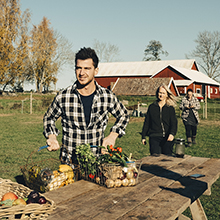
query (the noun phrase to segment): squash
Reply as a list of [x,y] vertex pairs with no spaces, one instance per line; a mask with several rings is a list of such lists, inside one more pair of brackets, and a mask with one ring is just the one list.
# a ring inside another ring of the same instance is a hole
[[62,165],[59,165],[59,171],[65,173],[65,174],[68,180],[69,179],[73,179],[74,175],[73,169],[68,165],[64,164],[60,164]]

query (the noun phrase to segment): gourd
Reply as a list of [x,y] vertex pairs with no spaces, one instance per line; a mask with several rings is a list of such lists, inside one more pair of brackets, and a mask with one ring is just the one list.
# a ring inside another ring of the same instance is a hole
[[73,179],[74,175],[73,169],[68,165],[64,164],[60,164],[62,165],[59,165],[59,171],[65,173],[67,179]]

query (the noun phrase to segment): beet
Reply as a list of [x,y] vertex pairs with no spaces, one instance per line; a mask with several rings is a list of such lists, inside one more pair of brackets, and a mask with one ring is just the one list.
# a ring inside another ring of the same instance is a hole
[[138,173],[136,172],[134,172],[134,178],[137,178],[138,177]]
[[28,204],[37,203],[31,198],[29,198],[26,202],[26,204]]
[[39,199],[40,196],[38,192],[37,191],[33,191],[28,195],[28,199],[30,199],[34,202],[37,203]]
[[41,204],[45,204],[47,201],[45,197],[44,196],[40,196],[38,200],[38,203]]

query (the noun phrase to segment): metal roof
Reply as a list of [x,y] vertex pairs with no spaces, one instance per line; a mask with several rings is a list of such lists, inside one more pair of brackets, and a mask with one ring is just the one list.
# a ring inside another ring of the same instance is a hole
[[174,80],[176,86],[188,86],[194,82],[191,80]]
[[149,61],[129,62],[120,62],[100,63],[99,66],[99,71],[96,77],[112,77],[117,76],[115,77],[124,76],[151,76],[163,69],[169,65],[180,67],[187,69],[191,69],[195,61],[194,59],[187,59],[183,60],[173,60],[153,61]]
[[195,70],[191,70],[169,65],[173,68],[179,72],[184,75],[190,80],[194,82],[208,84],[220,86],[220,84],[216,81],[212,79],[205,74],[201,72]]

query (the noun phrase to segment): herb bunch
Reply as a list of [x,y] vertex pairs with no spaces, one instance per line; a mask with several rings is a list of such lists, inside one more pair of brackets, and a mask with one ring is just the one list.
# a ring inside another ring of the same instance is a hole
[[85,174],[86,171],[90,174],[94,175],[96,172],[96,168],[98,164],[97,158],[92,152],[90,148],[90,144],[81,144],[83,145],[76,146],[76,149],[77,159],[81,168],[81,173],[84,174]]

